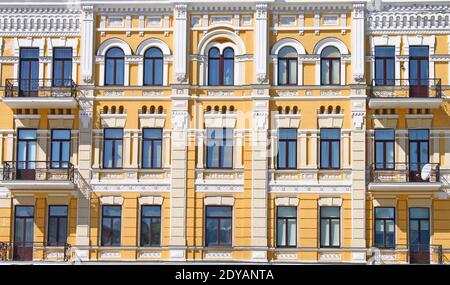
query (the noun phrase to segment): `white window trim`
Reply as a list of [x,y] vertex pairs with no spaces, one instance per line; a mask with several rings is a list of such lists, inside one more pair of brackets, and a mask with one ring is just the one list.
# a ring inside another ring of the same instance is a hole
[[375,36],[370,38],[371,44],[371,54],[372,56],[370,68],[371,80],[375,79],[375,47],[380,46],[395,46],[395,77],[396,79],[400,79],[401,75],[400,71],[401,69],[399,57],[400,55],[401,36]]
[[[274,85],[278,85],[278,54],[281,49],[287,46],[292,47],[297,51],[297,56],[300,57],[300,55],[306,55],[306,51],[304,47],[301,43],[294,39],[286,38],[288,39],[283,39],[279,41],[272,47],[271,54],[273,58],[273,79]],[[303,85],[303,62],[298,59],[297,80],[297,85]]]
[[[403,53],[405,56],[409,56],[409,47],[412,45],[416,45],[429,46],[429,57],[434,56],[436,39],[435,35],[429,36],[422,36],[418,35],[416,36],[403,36]],[[434,78],[435,74],[435,65],[433,60],[429,60],[429,78]],[[409,80],[409,60],[404,62],[405,71],[404,72],[404,79]]]
[[[44,57],[45,51],[44,49],[45,45],[45,38],[18,38],[17,38],[18,37],[14,38],[14,55],[18,58],[20,58],[20,48],[39,48],[39,71],[38,78],[40,78],[44,76],[44,61],[40,58]],[[21,60],[17,60],[17,61],[14,65],[14,77],[18,79],[19,77],[19,61]],[[42,84],[41,80],[40,82],[40,86]]]
[[151,38],[142,42],[138,47],[135,53],[143,58],[138,62],[138,85],[143,87],[144,61],[143,57],[145,53],[148,49],[152,47],[156,47],[160,49],[163,54],[163,86],[168,86],[168,73],[169,59],[171,56],[171,52],[167,44],[161,40],[153,38]]
[[[48,38],[47,41],[47,52],[50,57],[54,56],[53,55],[53,49],[59,47],[72,48],[72,80],[77,83],[77,65],[78,65],[73,59],[73,57],[75,57],[79,54],[77,53],[78,49],[79,39],[77,38],[68,39],[58,38]],[[47,70],[48,78],[52,79],[53,73],[52,75],[53,69],[53,61],[52,59],[51,63],[47,64]]]
[[316,85],[321,85],[321,53],[323,49],[329,46],[336,47],[339,51],[341,56],[340,61],[340,85],[346,85],[346,61],[344,61],[344,57],[349,55],[348,49],[344,43],[340,40],[336,38],[324,38],[318,42],[314,48],[313,53],[319,57],[316,63]]
[[105,55],[108,50],[113,47],[118,47],[122,49],[125,57],[124,61],[124,86],[129,86],[129,75],[130,63],[127,57],[131,56],[132,52],[130,46],[124,41],[120,39],[116,38],[111,38],[113,39],[109,39],[102,43],[98,49],[97,55],[104,59],[97,63],[101,66],[99,66],[99,85],[104,87],[105,65]]

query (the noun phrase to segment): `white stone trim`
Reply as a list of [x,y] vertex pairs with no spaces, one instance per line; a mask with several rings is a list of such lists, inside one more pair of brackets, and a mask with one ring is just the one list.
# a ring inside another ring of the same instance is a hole
[[228,114],[206,113],[204,115],[204,119],[205,127],[208,128],[230,128],[234,129],[236,127],[237,119],[237,113],[229,114]]
[[[30,37],[24,38],[19,38],[15,37],[14,40],[14,48],[13,53],[15,57],[20,58],[20,48],[25,48],[30,47],[39,48],[39,71],[38,78],[43,78],[44,74],[44,63],[43,58],[45,54],[45,49],[44,51],[45,43],[46,41],[44,37],[40,38],[34,38]],[[19,78],[19,61],[14,62],[14,71],[13,73],[15,78]]]
[[100,200],[101,205],[123,205],[123,202],[124,198],[120,196],[101,196],[99,200]]
[[341,207],[343,202],[343,198],[337,197],[322,197],[318,199],[318,204],[320,207],[325,206],[337,206]]
[[34,206],[35,204],[36,197],[33,195],[14,195],[13,198],[13,204],[14,206],[19,205],[23,205]]
[[275,205],[278,206],[295,206],[297,207],[299,203],[299,198],[293,197],[279,197],[275,199]]
[[407,204],[408,208],[415,207],[421,207],[430,208],[431,210],[432,204],[432,199],[430,198],[416,198],[410,197],[409,199],[408,197]]
[[159,39],[153,38],[149,38],[144,41],[137,46],[136,54],[142,57],[138,64],[138,85],[141,86],[143,85],[144,67],[143,57],[145,53],[149,48],[154,47],[159,48],[163,54],[163,85],[166,86],[168,85],[168,67],[169,63],[168,60],[171,55],[170,47],[163,41]]
[[295,39],[290,38],[286,38],[278,41],[273,45],[271,52],[273,59],[273,79],[274,85],[278,85],[278,54],[281,49],[287,46],[292,47],[297,51],[297,56],[299,57],[298,62],[297,75],[297,85],[303,85],[303,61],[299,60],[301,55],[306,55],[306,51],[304,47],[300,42]]
[[117,38],[112,38],[103,42],[99,47],[97,53],[97,57],[103,59],[99,61],[99,85],[104,87],[105,67],[105,54],[110,48],[115,47],[121,48],[124,53],[124,86],[129,86],[129,67],[130,63],[128,59],[132,55],[132,51],[130,47],[126,42],[121,39]]
[[[232,47],[234,51],[235,60],[234,65],[234,85],[240,85],[244,84],[243,80],[241,75],[245,75],[245,66],[242,62],[238,60],[238,57],[246,54],[245,45],[242,39],[234,33],[228,30],[218,29],[210,32],[203,36],[200,41],[197,48],[198,54],[202,56],[203,60],[199,61],[199,72],[198,76],[200,85],[208,85],[208,55],[209,49],[213,47],[217,47],[222,52],[224,48],[228,47]],[[218,38],[225,38],[229,40],[229,42],[222,43],[214,42]]]
[[164,198],[161,196],[142,196],[138,198],[139,205],[162,205],[163,203]]
[[[78,56],[78,49],[79,39],[77,38],[72,38],[68,39],[64,37],[60,37],[62,38],[47,38],[47,52],[49,57],[53,57],[53,49],[59,47],[73,48],[72,49],[72,80],[77,83],[77,64],[73,58]],[[52,78],[53,74],[52,75],[53,69],[53,60],[51,60],[47,65],[47,78]]]
[[234,202],[235,198],[230,196],[208,196],[204,198],[204,205],[218,205],[233,206],[235,201]]
[[339,51],[341,56],[340,63],[340,85],[346,85],[346,62],[344,58],[349,55],[348,49],[344,43],[340,39],[329,37],[331,38],[325,38],[321,40],[315,45],[313,53],[314,54],[319,56],[319,60],[316,61],[316,84],[321,86],[321,64],[320,57],[322,50],[326,47],[331,46],[336,47]]

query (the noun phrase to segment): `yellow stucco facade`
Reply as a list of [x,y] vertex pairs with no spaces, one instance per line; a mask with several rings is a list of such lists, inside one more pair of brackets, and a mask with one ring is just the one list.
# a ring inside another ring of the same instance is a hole
[[[437,2],[430,6],[391,1],[230,1],[226,3],[190,1],[93,2],[70,5],[27,2],[30,7],[0,5],[0,107],[0,161],[2,165],[0,188],[0,261],[133,262],[165,262],[384,263],[448,263],[450,258],[450,199],[447,188],[450,177],[450,73],[450,6]],[[65,130],[71,135],[65,140],[58,140],[56,130]],[[378,130],[392,131],[393,137],[379,139]],[[157,138],[146,138],[147,129],[160,130]],[[292,130],[294,134],[285,146],[284,130]],[[338,136],[330,140],[325,130],[337,130]],[[121,132],[119,137],[108,138],[108,130]],[[64,48],[71,52],[64,60],[58,57]],[[147,209],[158,209],[159,213],[147,218]],[[224,144],[211,145],[213,135]],[[281,216],[284,209],[290,209],[291,216]],[[378,54],[383,47],[393,55]],[[393,212],[381,217],[382,208]],[[51,214],[59,208],[63,214]],[[148,155],[153,163],[143,159]]]

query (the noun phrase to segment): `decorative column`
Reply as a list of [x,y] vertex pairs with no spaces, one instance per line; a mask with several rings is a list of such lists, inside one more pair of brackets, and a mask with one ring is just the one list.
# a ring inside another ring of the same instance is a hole
[[187,165],[188,143],[189,113],[188,115],[188,89],[183,89],[179,88],[172,91],[172,142],[171,183],[172,187],[171,191],[170,227],[170,240],[169,245],[171,248],[169,257],[173,260],[186,260],[186,216],[187,182]]
[[268,133],[269,129],[268,125],[269,119],[269,89],[256,89],[253,94],[254,100],[253,105],[252,128],[252,189],[251,222],[252,244],[254,248],[252,259],[255,261],[267,261],[267,249],[268,243],[267,228],[268,218],[267,220],[268,186],[268,150],[269,142]]
[[352,17],[351,28],[351,34],[352,50],[351,57],[352,75],[353,83],[363,83],[365,80],[365,4],[359,3],[353,5]]
[[178,83],[185,83],[188,81],[187,56],[187,34],[188,36],[187,27],[187,4],[176,4],[174,10],[174,60],[175,78]]
[[[93,88],[84,90],[79,93],[79,102],[80,106],[79,113],[79,137],[78,170],[76,178],[79,189],[77,205],[77,220],[76,235],[75,256],[75,260],[89,260],[89,251],[86,247],[90,244],[90,236],[89,232],[90,226],[90,198],[89,185],[91,164],[93,115],[93,105],[94,93]],[[93,68],[94,39],[95,19],[93,6],[82,6],[81,39],[81,67],[83,84],[92,87],[94,83]]]
[[256,82],[259,84],[268,83],[267,69],[268,45],[268,4],[256,4],[255,21],[254,44],[254,58]]

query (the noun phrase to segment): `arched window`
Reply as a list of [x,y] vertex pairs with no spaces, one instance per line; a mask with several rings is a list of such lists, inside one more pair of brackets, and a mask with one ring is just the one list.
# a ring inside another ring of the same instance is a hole
[[340,53],[338,49],[330,46],[323,49],[321,53],[321,85],[340,85]]
[[124,85],[124,53],[122,49],[115,47],[109,49],[106,54],[105,59],[105,85]]
[[297,85],[297,78],[298,56],[296,50],[292,47],[284,47],[279,51],[278,56],[278,85]]
[[222,55],[218,48],[210,48],[208,55],[208,84],[220,86],[225,85],[234,85],[234,50],[231,48],[225,48]]
[[159,48],[153,47],[147,50],[144,55],[144,85],[163,85],[163,53]]

